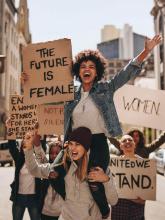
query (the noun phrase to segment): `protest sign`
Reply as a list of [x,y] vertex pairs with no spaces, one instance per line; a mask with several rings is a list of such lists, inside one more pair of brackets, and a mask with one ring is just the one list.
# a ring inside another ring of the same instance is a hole
[[23,138],[26,132],[31,131],[32,131],[35,124],[37,120],[36,111],[37,105],[31,104],[25,104],[23,96],[16,95],[12,95],[11,97],[10,95],[10,102],[9,107],[10,115],[11,125],[8,129],[7,133],[8,135],[7,139],[10,139]]
[[133,159],[117,157],[112,157],[110,160],[110,168],[113,175],[115,179],[116,186],[119,198],[131,199],[135,199],[139,197],[145,200],[156,200],[156,166],[155,161],[147,159],[137,158],[139,159]]
[[115,93],[114,100],[116,108],[119,118],[120,122],[128,124],[147,127],[161,130],[165,130],[165,123],[161,123],[165,121],[165,104],[164,99],[165,95],[165,91],[159,90],[154,90],[141,88],[134,86],[130,85],[126,85],[121,88]]
[[60,40],[50,41],[45,43],[31,44],[24,48],[23,53],[23,70],[28,76],[28,80],[24,86],[24,96],[27,103],[38,104],[51,103],[65,101],[74,100],[74,92],[73,77],[71,73],[72,62],[71,41],[68,39],[62,39]]
[[62,105],[56,104],[58,105],[39,105],[37,108],[37,113],[39,124],[39,134],[44,135],[54,135],[52,134],[60,135],[64,134],[64,106]]

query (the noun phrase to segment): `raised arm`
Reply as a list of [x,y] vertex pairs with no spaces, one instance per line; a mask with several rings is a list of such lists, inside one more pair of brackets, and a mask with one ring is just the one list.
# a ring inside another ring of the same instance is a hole
[[149,143],[146,147],[147,152],[150,153],[154,151],[158,148],[163,144],[165,143],[165,130],[162,134],[161,132],[161,135],[155,140],[150,144]]
[[160,43],[162,39],[160,35],[157,35],[152,38],[153,39],[146,38],[145,42],[145,46],[144,49],[136,58],[139,63],[142,63],[144,60],[153,49],[154,47]]
[[135,78],[138,74],[140,74],[142,67],[142,63],[144,60],[153,49],[153,48],[161,42],[161,37],[160,35],[156,35],[151,39],[146,38],[145,43],[145,45],[143,51],[136,57],[132,60],[117,74],[112,79],[109,84],[109,87],[110,85],[112,91],[114,92],[119,88],[121,87],[128,82],[131,78]]
[[34,151],[36,158],[39,163],[46,163],[48,162],[48,158],[47,160],[45,152],[46,150],[46,135],[44,139],[45,140],[41,140],[41,136],[38,133],[39,124],[37,121],[34,127],[34,132],[33,141]]
[[49,175],[51,171],[51,167],[49,163],[39,164],[36,159],[34,153],[33,149],[26,149],[24,150],[25,158],[25,162],[28,169],[31,174],[32,175],[36,177],[41,178],[48,179],[49,177]]
[[39,164],[36,159],[34,154],[33,147],[33,140],[34,134],[31,132],[29,132],[25,134],[24,141],[24,146],[25,162],[28,169],[31,174],[36,177],[41,178],[48,178],[51,171],[51,167],[49,163],[43,164]]

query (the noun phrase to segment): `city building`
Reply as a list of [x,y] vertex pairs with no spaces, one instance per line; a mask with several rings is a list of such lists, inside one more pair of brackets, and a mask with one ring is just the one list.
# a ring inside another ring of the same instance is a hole
[[31,35],[29,31],[29,14],[27,6],[27,0],[20,0],[18,9],[15,4],[15,0],[1,0],[0,3],[0,54],[2,58],[0,58],[1,62],[0,81],[0,137],[4,135],[1,134],[4,132],[4,126],[3,122],[5,117],[8,113],[9,107],[9,100],[10,94],[20,94],[21,90],[20,85],[20,75],[22,71],[22,47],[26,45],[31,42]]
[[[106,25],[101,31],[102,38],[102,42],[97,45],[98,50],[104,55],[106,59],[112,59],[114,58],[127,60],[132,58],[136,56],[143,49],[144,45],[145,36],[135,33],[134,33],[132,28],[129,24],[125,24],[122,30],[116,29],[116,31],[114,30],[115,28],[116,27],[112,26],[114,28],[109,28],[107,32],[107,30]],[[112,29],[112,34],[111,32]]]
[[116,39],[120,37],[120,29],[117,28],[113,25],[105,25],[101,30],[101,42],[104,42]]
[[[161,34],[163,39],[160,45],[155,48],[154,53],[154,68],[156,83],[156,89],[165,90],[165,0],[154,0],[154,4],[152,10],[151,9],[151,14],[153,17],[154,22],[154,26],[155,34]],[[157,131],[157,135],[161,132]]]
[[155,34],[161,34],[163,38],[162,43],[159,45],[161,46],[156,47],[154,52],[155,58],[154,62],[155,66],[155,75],[156,79],[157,89],[160,89],[165,90],[165,0],[154,0],[154,5],[151,11],[151,15],[153,15],[154,23]]

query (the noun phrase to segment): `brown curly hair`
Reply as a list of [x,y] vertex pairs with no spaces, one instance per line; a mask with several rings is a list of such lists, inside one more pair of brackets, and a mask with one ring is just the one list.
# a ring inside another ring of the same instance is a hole
[[79,75],[80,66],[82,62],[90,60],[91,61],[95,63],[96,67],[97,76],[96,81],[98,81],[102,78],[105,71],[106,65],[107,64],[106,60],[98,50],[84,50],[77,54],[77,55],[73,64],[73,75],[77,77],[75,78],[81,82]]

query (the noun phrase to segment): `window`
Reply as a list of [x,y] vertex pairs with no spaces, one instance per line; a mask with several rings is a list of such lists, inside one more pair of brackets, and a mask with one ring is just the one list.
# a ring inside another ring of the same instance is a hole
[[112,62],[110,62],[109,65],[109,67],[114,67],[114,63]]

